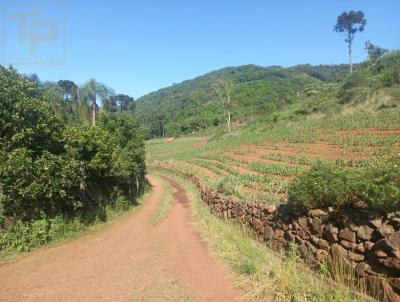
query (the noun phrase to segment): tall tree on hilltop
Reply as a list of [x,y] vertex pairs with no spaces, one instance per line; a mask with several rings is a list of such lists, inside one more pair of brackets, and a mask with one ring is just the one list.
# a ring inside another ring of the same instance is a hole
[[112,93],[110,89],[109,89],[103,84],[98,82],[94,79],[89,79],[84,85],[81,89],[81,96],[84,97],[88,98],[90,102],[92,110],[92,125],[96,125],[96,113],[98,106],[96,102],[98,96],[101,99],[105,99]]
[[354,38],[356,33],[364,31],[367,22],[362,11],[358,11],[356,12],[352,10],[348,12],[344,12],[340,15],[339,15],[337,19],[337,23],[334,28],[334,32],[335,31],[346,36],[345,41],[348,45],[349,55],[349,65],[350,75],[352,72],[353,65],[352,60],[352,46]]
[[231,81],[222,79],[217,79],[212,85],[212,87],[224,109],[224,117],[226,121],[229,134],[231,131],[231,126],[230,128],[231,120],[231,115],[230,110],[232,99],[231,95],[232,93],[232,89],[233,85]]

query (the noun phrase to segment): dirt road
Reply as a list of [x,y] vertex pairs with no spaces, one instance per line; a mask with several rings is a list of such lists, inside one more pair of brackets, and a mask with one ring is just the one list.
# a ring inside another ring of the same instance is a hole
[[165,193],[159,178],[152,176],[150,180],[153,186],[152,193],[138,211],[128,215],[99,231],[93,232],[73,241],[54,247],[42,249],[11,263],[1,264],[0,269],[0,301],[86,301],[235,301],[241,300],[242,293],[233,287],[226,275],[230,274],[208,254],[206,245],[202,242],[190,223],[190,212],[185,192],[175,181],[168,179],[173,188],[173,205],[168,217],[157,225],[150,224],[150,218]]

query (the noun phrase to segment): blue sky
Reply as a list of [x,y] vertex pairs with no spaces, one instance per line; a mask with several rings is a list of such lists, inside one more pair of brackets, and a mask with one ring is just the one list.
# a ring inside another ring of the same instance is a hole
[[[356,35],[354,49],[354,62],[365,60],[364,41],[369,40],[383,47],[391,49],[400,48],[400,0],[377,1],[369,0],[309,0],[295,1],[245,0],[161,1],[85,1],[71,0],[66,2],[65,19],[65,61],[62,65],[28,64],[14,65],[23,73],[37,73],[42,80],[70,79],[80,84],[93,77],[111,87],[117,92],[128,94],[137,98],[148,92],[224,67],[248,64],[290,66],[305,63],[318,64],[347,63],[347,50],[343,37],[333,32],[333,27],[339,14],[352,9],[364,11],[368,22],[365,32]],[[5,19],[8,26],[1,31],[7,33],[6,44],[1,51],[11,53],[18,53],[18,46],[13,46],[12,36],[16,34],[16,23],[10,23]],[[63,42],[50,47],[47,51],[58,52],[63,46]],[[47,15],[52,15],[62,14],[48,9]],[[1,54],[1,64],[7,64]],[[60,28],[58,37],[63,40]]]

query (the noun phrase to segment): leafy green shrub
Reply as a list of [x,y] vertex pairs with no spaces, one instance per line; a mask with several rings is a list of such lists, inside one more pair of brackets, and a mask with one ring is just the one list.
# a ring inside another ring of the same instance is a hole
[[4,252],[11,252],[15,251],[20,252],[29,251],[31,246],[30,245],[30,228],[29,224],[21,221],[16,221],[0,238],[0,250]]
[[348,196],[350,191],[349,184],[349,179],[354,177],[346,170],[327,163],[320,162],[296,178],[291,183],[288,190],[289,196],[289,201],[303,205],[307,208],[321,208],[325,209],[329,207],[340,207],[348,201]]
[[400,208],[400,156],[381,162],[374,163],[371,167],[365,167],[357,187],[353,189],[358,192],[360,199],[366,202],[370,208],[382,211],[398,211]]
[[358,87],[347,91],[343,96],[341,100],[345,103],[350,103],[350,102],[354,104],[366,102],[367,101],[370,94],[370,88],[368,87]]
[[4,210],[3,202],[5,198],[5,195],[0,192],[0,230],[4,228],[5,217]]
[[30,246],[33,247],[37,247],[45,244],[50,240],[49,235],[50,223],[44,216],[44,218],[32,222],[30,226],[31,231],[30,238]]
[[[116,206],[107,205],[105,211],[100,210],[90,213],[96,218],[88,217],[91,215],[69,217],[58,215],[50,219],[44,216],[40,219],[35,220],[31,222],[26,222],[19,220],[15,221],[10,227],[0,232],[0,255],[10,255],[21,252],[26,252],[49,243],[72,238],[97,222],[104,221],[117,217],[120,213],[125,211],[130,208],[130,203],[124,197],[117,199]],[[102,219],[103,214],[106,213],[106,217]]]
[[[55,83],[41,84],[17,73],[16,69],[0,67],[0,231],[0,250],[12,250],[25,251],[59,238],[66,238],[99,220],[103,221],[107,219],[106,207],[114,211],[113,200],[120,195],[135,197],[142,193],[145,185],[144,140],[139,130],[139,123],[129,115],[119,113],[100,116],[99,126],[65,125],[68,119],[79,123],[80,117],[65,116],[89,107],[79,105],[77,101],[78,95],[72,96],[75,100],[65,100],[62,89]],[[128,208],[129,204],[120,198],[117,202],[117,210],[122,211]],[[88,101],[82,93],[80,103],[84,105]],[[86,116],[89,111],[78,113]],[[56,112],[63,114],[64,118]]]
[[0,252],[5,253],[22,252],[29,251],[33,248],[38,247],[47,243],[50,239],[49,233],[50,227],[50,222],[44,216],[42,219],[34,221],[33,223],[24,222],[20,220],[16,221],[12,226],[1,234],[0,239]]
[[396,87],[396,85],[400,84],[400,51],[393,51],[382,56],[378,61],[374,62],[370,61],[362,63],[363,68],[356,69],[354,73],[346,77],[341,86],[338,92],[338,98],[341,104],[354,103],[360,103],[366,101],[370,93],[386,87]]
[[81,232],[85,229],[85,224],[80,221],[79,217],[75,217],[70,219],[64,217],[60,215],[59,215],[51,219],[50,220],[49,238],[53,242],[73,237],[76,233],[77,234]]
[[23,148],[14,150],[8,153],[4,161],[0,163],[0,185],[2,189],[2,204],[4,208],[4,214],[9,217],[13,217],[24,220],[39,219],[42,212],[50,216],[59,213],[69,214],[79,207],[79,185],[81,178],[78,162],[73,160],[45,152],[40,156],[35,158],[31,151]]
[[60,214],[70,216],[102,208],[114,196],[120,194],[139,195],[144,185],[145,170],[144,157],[144,146],[142,137],[133,137],[124,143],[124,148],[120,147],[110,133],[98,127],[84,126],[68,127],[63,134],[65,153],[61,155],[56,155],[46,151],[39,155],[26,148],[19,148],[3,154],[0,164],[0,171],[1,203],[6,216],[24,220],[39,219],[42,211],[50,218]]
[[[394,69],[388,69],[384,70],[381,76],[381,81],[383,86],[386,87],[391,87],[395,85],[400,83],[400,72],[396,69],[392,68]],[[400,68],[400,63],[399,66]]]
[[89,178],[100,178],[108,173],[112,167],[112,155],[115,147],[115,143],[109,133],[97,127],[87,126],[68,127],[64,133],[65,149],[68,156],[82,163],[81,168],[85,176]]
[[10,151],[13,149],[26,147],[36,154],[40,154],[45,150],[49,150],[52,152],[58,152],[62,149],[61,134],[64,127],[59,116],[52,114],[50,107],[47,101],[42,98],[42,93],[37,85],[25,77],[17,73],[15,69],[11,68],[7,69],[0,66],[0,149]]
[[346,207],[366,207],[372,210],[384,213],[398,210],[400,206],[400,157],[397,157],[357,169],[338,167],[331,164],[323,163],[319,163],[293,180],[289,186],[289,202],[300,204],[309,209],[316,208],[326,209],[330,207],[338,209]]
[[139,127],[138,121],[127,114],[121,114],[117,115],[113,114],[101,114],[99,122],[99,127],[109,133],[116,141],[119,147],[119,148],[114,149],[113,158],[112,160],[114,165],[114,178],[116,181],[116,187],[120,194],[131,196],[136,196],[144,192],[145,180],[145,175],[146,171],[145,162],[145,153],[144,136]]
[[130,204],[128,200],[124,197],[122,196],[118,196],[115,202],[115,210],[119,212],[121,211],[125,211],[129,209],[130,208]]

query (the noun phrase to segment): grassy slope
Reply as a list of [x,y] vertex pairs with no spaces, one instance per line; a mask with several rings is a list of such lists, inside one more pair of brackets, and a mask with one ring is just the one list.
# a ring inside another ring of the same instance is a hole
[[348,75],[346,65],[323,65],[319,66],[301,65],[290,68],[274,67],[263,67],[252,65],[225,68],[185,82],[171,86],[149,94],[137,100],[137,115],[143,126],[149,129],[149,137],[162,136],[164,131],[169,136],[194,133],[207,132],[216,125],[224,125],[223,111],[211,87],[216,78],[229,80],[233,83],[231,112],[234,123],[241,123],[251,120],[255,117],[260,117],[267,122],[283,121],[301,119],[317,115],[327,115],[331,116],[344,112],[354,112],[367,108],[371,110],[398,107],[400,103],[400,51],[394,51],[384,56],[376,62],[366,61],[357,65],[352,75]]
[[255,122],[230,135],[223,136],[218,139],[207,143],[207,138],[181,138],[171,142],[165,142],[161,140],[152,140],[147,142],[148,160],[149,164],[173,165],[175,169],[189,170],[201,176],[212,186],[217,188],[224,193],[236,195],[247,200],[264,200],[274,203],[285,200],[287,191],[287,185],[292,178],[308,168],[319,160],[328,161],[341,166],[355,167],[366,164],[381,157],[396,155],[400,152],[400,108],[382,110],[378,112],[362,112],[329,118],[302,120],[294,122],[271,124]]

